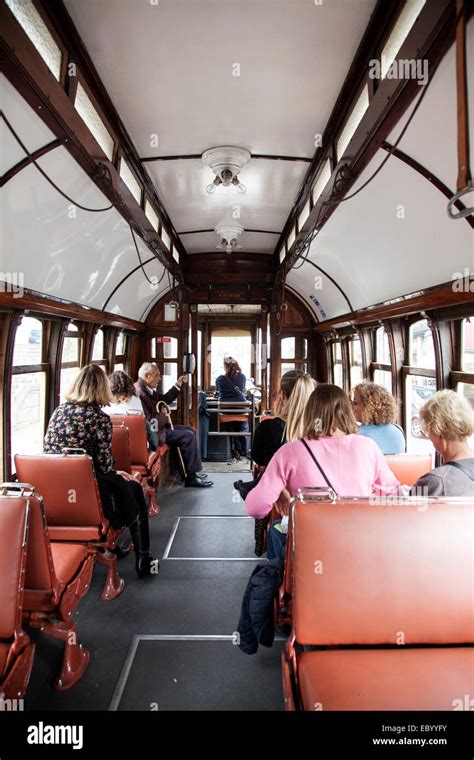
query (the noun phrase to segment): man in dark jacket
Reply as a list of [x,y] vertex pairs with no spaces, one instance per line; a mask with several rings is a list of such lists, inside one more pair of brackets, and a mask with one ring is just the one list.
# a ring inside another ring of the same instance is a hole
[[179,446],[182,455],[187,476],[185,480],[185,487],[197,487],[204,488],[212,486],[212,482],[196,475],[202,470],[195,430],[191,426],[183,425],[175,425],[173,431],[162,415],[158,415],[156,406],[159,401],[164,401],[168,406],[179,396],[183,383],[187,382],[187,375],[180,376],[174,386],[164,394],[158,393],[156,389],[161,378],[160,370],[155,363],[146,362],[140,367],[138,380],[135,384],[135,390],[141,402],[147,422],[158,435],[158,442],[165,442],[171,446]]

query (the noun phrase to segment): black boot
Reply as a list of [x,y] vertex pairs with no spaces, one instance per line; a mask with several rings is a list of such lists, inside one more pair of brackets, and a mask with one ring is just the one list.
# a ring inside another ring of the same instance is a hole
[[[153,558],[149,550],[150,545],[149,536],[148,516],[143,516],[141,520],[139,516],[129,527],[134,547],[136,559],[135,566],[136,571],[139,578],[143,578],[159,572],[159,561]],[[152,572],[152,563],[156,569]]]

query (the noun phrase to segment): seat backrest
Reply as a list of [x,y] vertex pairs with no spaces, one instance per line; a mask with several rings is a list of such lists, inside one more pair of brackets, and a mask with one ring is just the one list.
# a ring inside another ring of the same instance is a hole
[[432,459],[430,454],[422,454],[418,455],[406,454],[400,454],[398,455],[386,455],[387,463],[397,479],[403,485],[413,486],[420,477],[432,469]]
[[26,552],[28,531],[29,497],[20,495],[21,491],[17,489],[10,494],[4,484],[0,492],[0,635],[0,639],[10,640],[21,627],[24,581],[24,572],[26,564]]
[[296,501],[293,505],[293,535],[290,549],[293,553],[293,622],[296,640],[303,645],[449,644],[474,643],[472,542],[473,535],[474,501],[442,498],[424,501],[405,499],[394,505],[371,504],[369,500],[344,500],[331,504]]
[[112,442],[112,454],[115,461],[117,470],[131,473],[131,461],[129,439],[129,429],[123,424],[113,423]]
[[29,608],[28,601],[31,597],[33,592],[39,592],[43,595],[53,593],[59,590],[59,584],[56,578],[53,559],[51,551],[49,534],[45,516],[44,504],[39,496],[30,497],[30,509],[27,556],[25,583],[25,609]]
[[105,532],[107,525],[102,509],[97,483],[94,472],[91,457],[87,455],[42,454],[40,455],[15,455],[16,472],[19,479],[34,485],[36,492],[42,496],[50,535],[52,539],[64,537],[68,540],[76,540],[81,537],[73,534],[67,537],[56,535],[59,528],[86,528],[90,530],[90,536],[84,532],[84,538],[91,537],[93,533],[101,535]]
[[129,435],[129,445],[131,464],[137,466],[146,466],[149,455],[145,416],[143,414],[137,413],[138,414],[118,415],[111,415],[112,424],[123,422],[128,429]]

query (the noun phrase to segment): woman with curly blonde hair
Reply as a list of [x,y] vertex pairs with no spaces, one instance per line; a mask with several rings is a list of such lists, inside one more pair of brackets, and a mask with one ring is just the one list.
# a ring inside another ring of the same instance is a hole
[[396,403],[392,395],[382,386],[369,382],[357,384],[354,389],[352,402],[354,415],[358,423],[361,423],[359,427],[359,434],[372,438],[379,446],[383,454],[399,454],[405,452],[406,445],[403,429],[395,423],[396,415]]

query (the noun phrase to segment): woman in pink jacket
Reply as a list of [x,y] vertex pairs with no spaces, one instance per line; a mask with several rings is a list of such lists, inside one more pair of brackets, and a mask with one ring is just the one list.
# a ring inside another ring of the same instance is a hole
[[[251,490],[246,499],[246,509],[249,516],[261,519],[270,512],[274,503],[285,488],[293,495],[302,487],[331,487],[338,496],[366,497],[375,492],[381,494],[398,493],[400,485],[390,469],[378,445],[371,439],[357,433],[358,427],[348,397],[342,389],[335,385],[321,384],[313,392],[305,410],[303,438],[284,445],[276,452],[257,486]],[[273,558],[270,549],[267,555],[269,559]],[[275,527],[269,530],[274,535]]]

